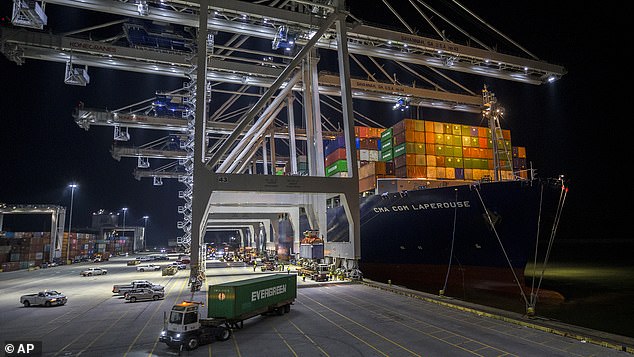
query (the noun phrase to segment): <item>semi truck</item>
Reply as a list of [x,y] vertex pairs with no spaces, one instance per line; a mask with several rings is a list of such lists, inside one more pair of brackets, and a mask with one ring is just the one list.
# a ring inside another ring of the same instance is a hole
[[209,286],[207,302],[207,318],[201,317],[201,311],[202,303],[187,301],[174,305],[171,310],[159,338],[159,342],[164,342],[168,347],[191,350],[196,349],[199,345],[212,342],[213,340],[224,341],[231,337],[233,329],[242,328],[244,320],[260,315],[274,314],[279,315],[290,312],[291,306],[297,296],[297,276],[293,274],[275,274],[260,277],[223,283]]

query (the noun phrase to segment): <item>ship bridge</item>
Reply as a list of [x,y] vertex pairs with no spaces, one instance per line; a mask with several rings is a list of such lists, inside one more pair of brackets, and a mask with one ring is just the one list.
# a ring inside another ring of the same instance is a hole
[[[86,130],[93,126],[111,126],[115,142],[136,141],[132,128],[180,135],[178,149],[156,146],[154,142],[127,146],[114,144],[112,154],[116,159],[137,157],[136,178],[152,177],[156,186],[164,179],[177,179],[185,188],[177,193],[186,203],[178,208],[184,219],[177,224],[184,234],[176,240],[181,247],[192,252],[192,277],[204,266],[203,242],[206,231],[259,223],[272,226],[270,215],[289,217],[295,232],[294,246],[298,244],[299,217],[305,215],[311,227],[325,236],[327,259],[346,268],[354,268],[359,257],[359,178],[354,126],[387,127],[380,110],[361,110],[370,101],[378,107],[411,107],[413,118],[419,117],[419,107],[480,114],[482,99],[473,85],[460,81],[466,75],[537,85],[546,84],[566,74],[564,67],[547,63],[461,5],[454,9],[454,17],[422,4],[384,0],[381,5],[391,23],[370,26],[341,0],[303,1],[275,1],[205,0],[179,1],[49,0],[45,9],[60,15],[69,7],[82,14],[95,12],[107,14],[115,20],[66,31],[35,31],[51,23],[41,1],[13,0],[19,13],[13,15],[13,27],[0,28],[1,52],[18,65],[32,59],[66,63],[65,79],[68,85],[95,86],[88,73],[95,68],[151,74],[184,79],[183,87],[148,94],[148,100],[112,110],[87,109],[82,103],[74,112],[75,122]],[[344,206],[349,227],[349,242],[329,242],[327,235],[326,204],[335,199]],[[334,176],[327,174],[324,162],[324,140],[336,138],[344,143],[347,169]],[[412,24],[423,25],[430,35],[423,36]],[[150,169],[150,161],[172,162]],[[458,25],[466,16],[474,26]]]

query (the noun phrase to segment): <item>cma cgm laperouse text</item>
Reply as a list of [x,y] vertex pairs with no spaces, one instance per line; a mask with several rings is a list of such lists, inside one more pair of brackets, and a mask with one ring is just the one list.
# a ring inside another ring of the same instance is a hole
[[[462,296],[465,291],[471,289],[518,294],[520,287],[525,288],[524,271],[528,258],[533,256],[538,235],[546,241],[551,235],[564,190],[561,181],[518,180],[513,181],[487,182],[456,186],[424,189],[363,197],[360,204],[361,256],[359,267],[365,277],[378,281],[438,292],[442,289],[449,295]],[[328,235],[330,241],[347,240],[348,230],[343,207],[335,207],[328,211],[329,230]]]

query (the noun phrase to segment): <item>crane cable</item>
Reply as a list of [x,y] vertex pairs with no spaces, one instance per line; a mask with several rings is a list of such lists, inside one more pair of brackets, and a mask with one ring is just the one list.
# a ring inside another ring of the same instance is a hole
[[525,293],[520,284],[518,277],[513,268],[507,253],[496,229],[489,213],[489,211],[486,207],[483,200],[478,187],[476,185],[475,190],[482,205],[488,221],[502,250],[503,253],[512,273],[519,289],[522,297],[527,307],[529,303]]

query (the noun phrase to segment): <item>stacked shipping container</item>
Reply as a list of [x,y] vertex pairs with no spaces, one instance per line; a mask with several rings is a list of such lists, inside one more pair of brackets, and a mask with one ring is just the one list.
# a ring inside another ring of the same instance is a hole
[[[483,127],[409,119],[404,119],[388,129],[361,127],[355,127],[356,142],[359,165],[360,192],[373,190],[376,186],[376,179],[383,177],[441,180],[478,180],[494,177],[493,142],[490,128]],[[513,179],[513,170],[527,170],[526,151],[524,147],[511,147],[511,131],[502,129],[502,138],[497,141],[500,161],[501,178],[506,180]],[[347,176],[347,169],[344,138],[341,136],[326,145],[326,176]],[[511,163],[504,152],[504,147],[512,157]],[[520,176],[526,178],[526,172],[520,172]]]
[[0,235],[0,266],[3,271],[11,271],[33,267],[40,266],[44,263],[52,260],[51,236],[49,232],[2,232]]

